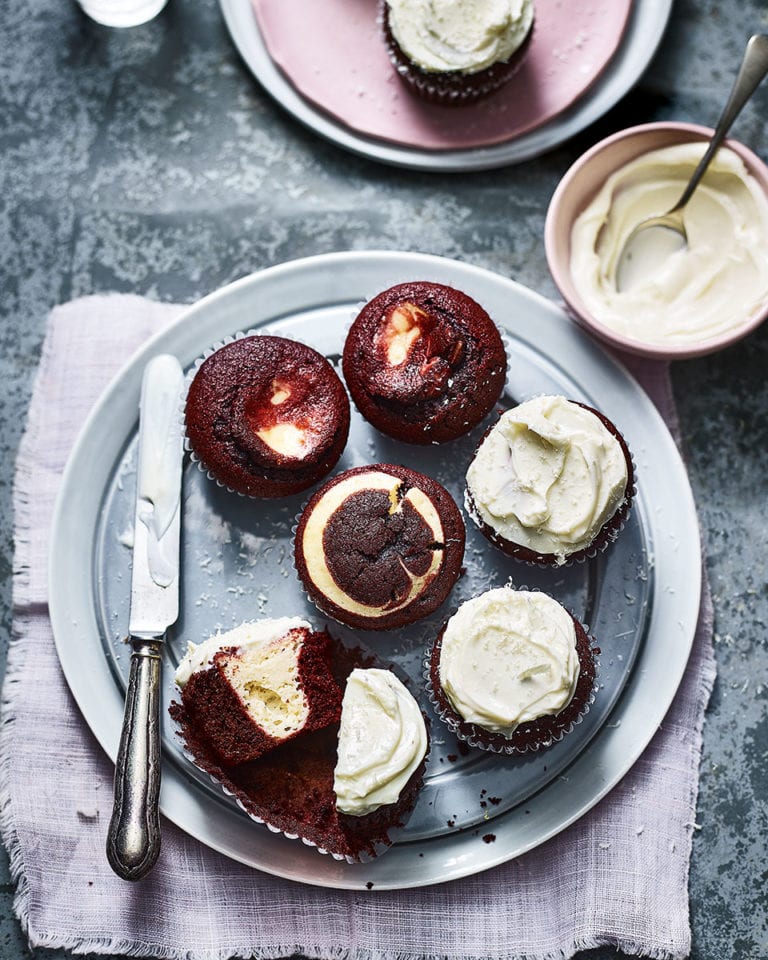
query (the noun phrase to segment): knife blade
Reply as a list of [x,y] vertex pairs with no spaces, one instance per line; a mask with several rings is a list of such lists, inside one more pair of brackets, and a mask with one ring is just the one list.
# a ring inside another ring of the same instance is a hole
[[179,609],[179,556],[183,443],[179,413],[184,377],[177,358],[164,353],[149,361],[144,370],[141,389],[132,575],[129,629],[132,653],[123,724],[115,771],[113,811],[107,837],[107,858],[113,870],[126,881],[144,878],[156,862],[160,849],[159,799],[160,779],[160,706],[161,650],[166,630],[177,620]]

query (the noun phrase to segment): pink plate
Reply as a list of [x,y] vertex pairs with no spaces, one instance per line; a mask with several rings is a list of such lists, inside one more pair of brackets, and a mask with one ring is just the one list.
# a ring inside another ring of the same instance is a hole
[[508,141],[547,123],[582,97],[607,66],[620,45],[630,13],[631,0],[538,0],[531,42],[520,69],[504,88],[486,99],[467,107],[441,107],[423,102],[405,88],[391,66],[377,19],[377,0],[252,0],[259,29],[271,57],[300,95],[344,125],[365,136],[423,149],[450,150],[488,146]]

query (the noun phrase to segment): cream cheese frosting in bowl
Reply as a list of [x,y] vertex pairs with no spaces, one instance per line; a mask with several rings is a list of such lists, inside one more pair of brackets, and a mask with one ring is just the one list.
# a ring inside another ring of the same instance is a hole
[[611,423],[591,409],[560,396],[537,396],[502,414],[483,439],[467,472],[466,503],[469,513],[488,538],[508,554],[528,561],[561,565],[570,559],[583,557],[594,546],[602,546],[607,527],[627,508],[632,485],[632,466],[625,444]]
[[630,352],[663,359],[685,358],[709,353],[733,343],[755,329],[768,316],[768,169],[754,153],[731,139],[717,152],[712,166],[690,200],[684,213],[689,242],[686,248],[665,257],[662,250],[649,269],[619,291],[615,281],[616,263],[629,233],[641,220],[671,208],[679,198],[713,131],[689,124],[659,123],[630,128],[600,142],[575,163],[560,182],[548,209],[545,233],[546,256],[554,279],[574,317],[601,339]]

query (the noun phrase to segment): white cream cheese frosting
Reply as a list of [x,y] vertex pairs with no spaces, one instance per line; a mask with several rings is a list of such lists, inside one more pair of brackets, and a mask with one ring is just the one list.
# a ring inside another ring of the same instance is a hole
[[403,789],[426,755],[428,741],[424,718],[416,701],[400,680],[389,670],[375,668],[365,669],[357,668],[349,675],[343,698],[338,743],[338,758],[334,774],[334,787],[339,811],[354,816],[363,816],[383,806],[397,802]]
[[570,703],[579,677],[580,669],[576,646],[576,632],[572,617],[558,602],[545,594],[502,587],[487,592],[462,604],[446,625],[442,640],[439,665],[440,684],[453,709],[466,721],[510,738],[519,724],[558,713]]
[[696,345],[740,327],[759,310],[768,305],[768,199],[736,153],[724,146],[717,151],[711,166],[685,208],[684,218],[689,244],[672,251],[664,248],[665,230],[642,234],[649,244],[658,244],[658,257],[652,248],[642,252],[645,265],[639,261],[632,277],[624,281],[622,291],[617,290],[616,273],[619,257],[632,230],[643,220],[664,213],[676,204],[706,145],[693,143],[676,145],[642,155],[610,176],[588,207],[577,218],[572,229],[570,270],[574,286],[584,305],[599,323],[623,336],[652,345]]
[[476,73],[496,63],[508,60],[524,41],[533,23],[533,0],[388,0],[390,30],[400,48],[410,61],[424,71],[433,73],[457,71],[467,74]]
[[505,412],[480,445],[467,473],[468,508],[475,519],[485,523],[502,538],[539,554],[554,555],[562,564],[570,555],[587,547],[625,499],[628,476],[627,462],[620,443],[594,414],[581,406],[560,396],[539,396]]
[[384,607],[367,605],[354,599],[341,588],[334,578],[327,564],[323,542],[324,532],[327,524],[336,511],[343,508],[344,501],[351,495],[367,490],[387,491],[392,505],[389,513],[401,512],[406,503],[415,509],[429,528],[435,542],[441,543],[445,540],[442,524],[434,505],[424,492],[416,487],[410,487],[404,497],[399,497],[398,492],[403,483],[402,479],[382,471],[372,470],[353,475],[330,487],[310,513],[303,533],[302,550],[308,576],[323,595],[343,610],[360,616],[377,617],[384,612],[391,613],[406,607],[414,601],[437,574],[443,561],[443,552],[435,549],[429,569],[423,575],[415,575],[403,567],[411,581],[411,588],[399,604]]
[[194,672],[208,670],[217,652],[234,647],[237,654],[222,658],[218,665],[254,721],[270,735],[279,739],[289,736],[304,726],[309,714],[309,705],[299,683],[299,659],[303,643],[303,631],[312,629],[311,625],[302,619],[285,617],[244,623],[228,632],[218,634],[199,644],[189,643],[187,653],[179,664],[175,676],[176,684],[183,689]]

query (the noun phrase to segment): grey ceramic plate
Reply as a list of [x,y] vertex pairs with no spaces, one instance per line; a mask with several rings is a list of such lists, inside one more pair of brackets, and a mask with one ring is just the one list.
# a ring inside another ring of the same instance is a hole
[[533,158],[563,143],[594,122],[618,102],[639,79],[649,64],[662,38],[672,6],[672,0],[635,0],[623,40],[616,54],[594,84],[577,103],[545,125],[510,141],[487,147],[462,150],[436,151],[401,146],[361,135],[319,109],[300,95],[273,62],[264,44],[249,0],[220,0],[223,15],[231,37],[244,61],[264,89],[296,119],[326,139],[355,153],[392,165],[428,171],[456,172],[496,168]]
[[[501,556],[469,524],[465,574],[447,604],[432,617],[398,633],[361,635],[371,648],[403,669],[427,708],[420,679],[422,654],[442,621],[461,599],[506,581],[550,591],[589,624],[602,650],[599,691],[589,715],[559,744],[528,759],[501,758],[474,750],[464,754],[436,719],[426,783],[415,812],[395,847],[371,865],[344,865],[252,823],[222,791],[184,759],[168,721],[163,729],[165,766],[161,801],[164,814],[201,841],[246,864],[300,881],[339,887],[405,887],[437,882],[480,871],[532,848],[583,814],[629,769],[660,723],[683,674],[694,632],[699,602],[699,545],[696,515],[684,467],[659,414],[639,387],[554,305],[507,279],[468,265],[430,256],[394,253],[348,253],[300,260],[248,277],[205,298],[131,360],[98,403],[75,448],[65,474],[53,531],[50,577],[50,607],[58,651],[70,687],[93,732],[114,760],[119,737],[128,655],[121,638],[126,634],[131,556],[127,546],[134,490],[138,392],[144,363],[157,352],[172,352],[188,367],[207,347],[245,328],[264,329],[305,340],[335,359],[357,304],[397,281],[426,278],[460,287],[483,304],[506,331],[512,360],[505,404],[542,392],[560,392],[603,410],[623,430],[636,460],[639,491],[634,511],[620,539],[596,560],[561,571],[534,570]],[[200,641],[217,629],[262,616],[305,615],[318,624],[327,622],[305,599],[291,565],[291,532],[302,497],[269,504],[237,497],[214,485],[190,462],[184,476],[182,614],[168,637],[163,706],[173,697],[172,671],[188,640]],[[480,431],[444,448],[413,448],[379,436],[355,414],[350,440],[339,469],[367,462],[402,461],[440,479],[460,501],[463,474]],[[331,630],[349,638],[352,632],[331,623]]]

